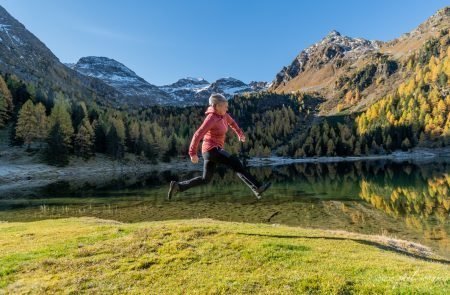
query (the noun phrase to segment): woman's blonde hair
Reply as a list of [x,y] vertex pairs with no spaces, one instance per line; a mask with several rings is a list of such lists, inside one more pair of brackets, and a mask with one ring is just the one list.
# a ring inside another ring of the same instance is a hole
[[227,99],[223,95],[219,93],[214,93],[216,94],[212,94],[209,99],[209,105],[214,106],[221,103],[226,102],[227,102]]

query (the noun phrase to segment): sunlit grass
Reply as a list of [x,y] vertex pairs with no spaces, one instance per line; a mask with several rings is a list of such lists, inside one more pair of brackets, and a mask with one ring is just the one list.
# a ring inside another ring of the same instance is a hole
[[291,227],[216,221],[208,219],[148,222],[128,224],[91,218],[70,218],[26,223],[0,223],[0,292],[15,294],[28,293],[131,293],[140,294],[191,293],[249,293],[285,294],[290,293],[328,293],[335,294],[358,293],[427,293],[444,294],[450,292],[450,270],[448,264],[427,261],[394,252],[391,242],[382,238],[347,233],[305,229]]

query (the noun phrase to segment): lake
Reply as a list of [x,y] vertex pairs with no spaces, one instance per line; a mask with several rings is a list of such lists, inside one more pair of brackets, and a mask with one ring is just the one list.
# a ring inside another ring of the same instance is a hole
[[450,164],[443,162],[439,163],[417,164],[409,162],[398,163],[387,160],[348,162],[318,164],[314,163],[264,167],[251,167],[250,171],[261,181],[272,181],[272,187],[266,192],[261,200],[257,200],[235,174],[220,166],[210,184],[177,194],[170,202],[166,200],[168,185],[171,179],[184,180],[201,174],[201,172],[184,172],[179,175],[174,171],[154,172],[143,175],[129,175],[103,183],[76,183],[58,182],[32,191],[27,195],[0,197],[0,221],[26,221],[77,216],[90,216],[127,222],[195,218],[211,218],[228,221],[259,223],[271,223],[305,227],[348,231],[389,236],[421,243],[430,247],[438,254],[450,258],[450,224],[449,220],[450,202]]

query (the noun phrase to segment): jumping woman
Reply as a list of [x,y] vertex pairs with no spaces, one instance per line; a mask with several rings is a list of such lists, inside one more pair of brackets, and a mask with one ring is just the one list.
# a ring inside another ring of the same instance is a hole
[[200,140],[203,139],[202,148],[202,154],[204,162],[203,169],[203,175],[187,180],[179,182],[171,180],[168,196],[169,201],[178,191],[182,192],[192,187],[206,184],[210,182],[217,164],[223,164],[232,168],[237,175],[252,191],[259,200],[262,193],[270,187],[270,182],[262,184],[251,175],[243,166],[237,157],[231,155],[223,149],[225,137],[229,125],[237,135],[241,142],[245,142],[246,138],[242,130],[228,113],[228,101],[222,94],[212,94],[209,99],[209,106],[205,112],[206,116],[201,126],[196,130],[191,141],[189,149],[189,154],[192,163],[198,163],[199,159],[197,155],[197,151]]

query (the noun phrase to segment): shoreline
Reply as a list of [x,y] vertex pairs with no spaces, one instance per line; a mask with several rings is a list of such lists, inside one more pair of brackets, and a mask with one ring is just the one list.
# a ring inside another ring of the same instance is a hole
[[[64,167],[51,166],[41,162],[38,154],[32,155],[27,154],[23,148],[12,148],[0,152],[0,195],[19,195],[27,193],[31,190],[59,182],[66,182],[73,183],[80,188],[86,185],[106,184],[113,180],[126,177],[130,182],[137,181],[139,177],[149,173],[155,173],[167,171],[176,172],[197,172],[203,170],[203,160],[196,164],[191,163],[188,159],[171,159],[171,162],[159,162],[155,164],[132,157],[120,162],[111,160],[107,155],[99,154],[87,161],[76,157],[72,158],[69,165]],[[248,167],[275,166],[308,163],[330,163],[387,160],[398,162],[411,162],[421,164],[433,162],[445,162],[450,160],[450,148],[427,149],[423,148],[417,148],[407,152],[397,151],[390,154],[362,156],[293,158],[273,156],[269,157],[254,157],[247,160]]]
[[410,151],[396,151],[390,154],[358,156],[337,156],[331,157],[325,156],[317,157],[295,158],[274,156],[268,157],[255,157],[248,159],[249,166],[274,166],[301,163],[327,163],[350,162],[364,161],[385,160],[389,160],[397,162],[412,161],[416,163],[424,163],[433,162],[440,159],[446,160],[450,159],[450,148],[438,148],[434,149],[428,148],[417,148]]
[[203,165],[199,164],[195,164],[182,160],[174,159],[170,162],[161,162],[154,164],[135,158],[128,159],[122,162],[114,161],[102,154],[98,154],[94,157],[86,161],[75,157],[71,158],[70,165],[63,167],[58,167],[45,164],[38,159],[40,155],[27,155],[25,151],[16,148],[12,151],[4,152],[0,152],[0,195],[13,197],[27,194],[36,189],[41,188],[54,183],[63,182],[67,182],[81,188],[86,185],[100,185],[107,184],[116,179],[127,178],[130,182],[137,181],[143,175],[154,172],[173,171],[184,172],[197,171],[201,171]]

